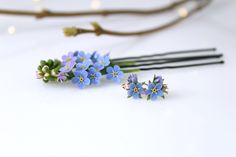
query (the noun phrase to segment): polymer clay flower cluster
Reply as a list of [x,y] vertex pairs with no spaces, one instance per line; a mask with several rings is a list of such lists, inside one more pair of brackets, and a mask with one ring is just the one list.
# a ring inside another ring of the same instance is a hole
[[128,98],[134,97],[132,98],[136,99],[141,98],[144,96],[148,97],[147,98],[147,100],[155,100],[159,97],[165,98],[164,94],[168,94],[167,88],[168,90],[168,88],[166,84],[164,84],[164,79],[160,76],[158,76],[154,75],[154,77],[152,81],[148,81],[148,85],[144,82],[141,83],[139,82],[138,81],[137,75],[133,74],[131,74],[128,78],[127,82],[124,85],[123,83],[123,88],[127,90],[128,96]]
[[121,78],[123,77],[123,73],[118,65],[112,65],[110,61],[110,57],[109,54],[103,55],[103,56],[95,52],[91,54],[90,53],[86,53],[82,51],[78,51],[74,52],[71,52],[66,55],[62,55],[62,61],[49,59],[48,61],[43,60],[41,61],[37,71],[37,78],[39,79],[43,79],[44,82],[52,81],[63,82],[70,80],[77,86],[82,89],[89,85],[95,84],[96,85],[100,84],[100,82],[102,75],[106,75],[106,78],[115,82],[120,82]]

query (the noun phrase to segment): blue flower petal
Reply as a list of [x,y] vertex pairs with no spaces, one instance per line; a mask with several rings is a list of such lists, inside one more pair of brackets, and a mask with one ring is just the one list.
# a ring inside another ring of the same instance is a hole
[[162,84],[158,83],[157,83],[155,87],[156,87],[157,91],[158,90],[162,89]]
[[78,83],[77,86],[81,89],[85,88],[85,85],[82,83]]
[[155,84],[154,83],[150,83],[148,86],[148,89],[152,90],[155,86]]
[[72,83],[77,84],[75,83],[79,82],[79,79],[77,77],[73,77],[72,79]]
[[106,70],[107,73],[112,73],[113,72],[113,68],[111,67],[107,67]]
[[161,90],[159,90],[156,95],[161,97],[162,96],[164,95],[163,91]]
[[137,83],[137,87],[140,88],[142,88],[142,84],[141,83]]
[[121,81],[119,77],[113,77],[113,81],[117,83],[119,83]]
[[89,72],[94,73],[96,72],[96,69],[94,67],[90,67],[92,68],[89,68]]
[[153,101],[157,99],[157,95],[155,94],[151,94],[151,100],[153,100]]
[[107,74],[106,77],[109,81],[110,80],[113,78],[113,75],[111,74]]
[[88,76],[88,72],[86,71],[85,71],[81,72],[81,73],[83,77],[87,77]]
[[92,81],[93,84],[98,85],[100,84],[100,80],[98,79],[96,79]]
[[131,83],[130,85],[130,89],[132,89],[136,86],[135,83]]
[[120,68],[117,64],[116,66],[115,64],[114,69],[115,72],[120,71]]
[[129,89],[128,92],[128,96],[132,96],[133,94],[133,89]]
[[148,89],[147,91],[146,89],[146,94],[147,96],[151,94],[152,92],[152,91]]
[[122,71],[118,71],[118,75],[119,77],[123,77],[124,73]]
[[138,93],[133,93],[133,98],[136,99],[140,98],[140,94]]
[[90,83],[90,79],[86,78],[85,77],[84,83],[85,85],[89,85]]
[[100,72],[97,72],[96,74],[99,79],[102,75]]
[[101,63],[96,62],[94,65],[95,68],[99,71],[104,69],[104,65],[100,64]]

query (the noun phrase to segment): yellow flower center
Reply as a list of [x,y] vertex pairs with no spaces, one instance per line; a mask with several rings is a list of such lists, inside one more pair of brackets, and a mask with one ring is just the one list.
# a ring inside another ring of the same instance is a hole
[[71,58],[67,58],[66,61],[66,62],[70,62],[71,60]]
[[83,61],[86,59],[83,57],[81,57],[80,60]]
[[132,90],[136,93],[139,91],[137,87],[136,87]]
[[85,78],[81,77],[79,78],[80,82],[83,82],[85,80],[83,79]]
[[152,93],[156,93],[157,92],[156,88],[153,88],[152,91]]
[[68,66],[64,67],[67,69],[65,70],[69,70],[70,67]]
[[92,79],[94,79],[96,78],[95,74],[92,74],[91,78],[92,76]]
[[117,73],[116,72],[112,72],[113,77],[116,77],[117,75]]

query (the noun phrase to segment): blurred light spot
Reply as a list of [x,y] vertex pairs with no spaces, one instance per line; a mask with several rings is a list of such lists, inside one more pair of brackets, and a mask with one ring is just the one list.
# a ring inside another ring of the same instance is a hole
[[99,0],[92,0],[91,3],[91,8],[95,10],[100,8],[101,6],[101,1]]
[[185,17],[189,16],[188,15],[188,10],[184,8],[180,8],[178,11],[179,16],[184,18]]
[[42,1],[40,0],[31,0],[36,3]]
[[31,1],[35,3],[34,6],[35,9],[34,10],[38,12],[42,12],[43,11],[42,2],[41,4],[42,0],[33,0]]
[[9,26],[7,32],[8,30],[8,33],[12,35],[13,34],[15,34],[16,30],[15,26]]
[[44,10],[42,6],[35,6],[35,11],[40,12],[42,12]]

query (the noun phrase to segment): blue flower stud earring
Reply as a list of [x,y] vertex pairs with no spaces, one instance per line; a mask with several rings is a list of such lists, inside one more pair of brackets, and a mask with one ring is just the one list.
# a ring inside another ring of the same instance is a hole
[[154,77],[152,81],[148,81],[148,84],[144,82],[141,83],[139,82],[136,74],[131,74],[128,78],[126,82],[122,86],[126,91],[127,89],[128,98],[132,98],[137,99],[141,98],[144,96],[148,97],[147,98],[147,100],[156,100],[160,97],[165,98],[165,94],[168,94],[168,89],[167,84],[164,84],[164,79],[160,76],[158,76],[154,75]]

